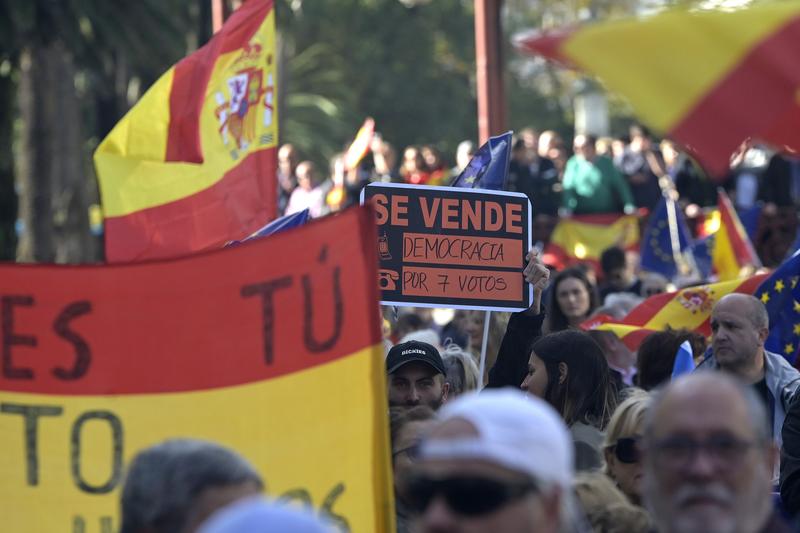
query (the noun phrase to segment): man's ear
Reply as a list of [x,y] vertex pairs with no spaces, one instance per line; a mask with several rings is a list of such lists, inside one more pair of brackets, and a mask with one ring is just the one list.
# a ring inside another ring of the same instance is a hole
[[442,390],[442,394],[441,398],[443,404],[447,401],[448,394],[450,389],[450,383],[446,381],[443,381]]
[[564,362],[560,362],[558,366],[559,371],[559,375],[558,382],[560,385],[566,382],[568,375],[568,365]]
[[762,345],[764,344],[769,335],[769,329],[767,328],[760,328],[758,331],[758,336],[759,340]]

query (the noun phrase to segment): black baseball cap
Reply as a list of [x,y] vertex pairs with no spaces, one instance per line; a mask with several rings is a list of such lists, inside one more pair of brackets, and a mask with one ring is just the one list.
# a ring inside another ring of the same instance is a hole
[[446,373],[443,361],[438,351],[433,345],[423,342],[413,340],[398,344],[392,347],[389,352],[386,361],[387,374],[391,374],[407,363],[416,361],[425,363],[433,368],[439,373],[444,375]]

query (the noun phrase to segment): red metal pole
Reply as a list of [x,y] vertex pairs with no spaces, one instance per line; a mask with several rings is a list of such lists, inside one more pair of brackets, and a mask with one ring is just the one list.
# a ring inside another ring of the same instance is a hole
[[478,117],[479,140],[481,144],[486,142],[491,135],[496,135],[507,131],[506,104],[503,77],[502,44],[502,33],[500,15],[503,0],[475,0],[475,29],[477,81]]

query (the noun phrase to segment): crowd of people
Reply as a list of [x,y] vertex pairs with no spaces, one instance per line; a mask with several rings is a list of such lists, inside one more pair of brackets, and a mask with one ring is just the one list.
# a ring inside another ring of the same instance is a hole
[[[725,176],[709,177],[698,164],[668,139],[656,142],[646,127],[634,123],[625,137],[615,138],[576,134],[570,147],[555,130],[538,132],[531,128],[522,129],[514,138],[505,189],[526,194],[531,200],[536,218],[545,223],[572,214],[615,213],[638,213],[645,216],[652,211],[666,192],[676,199],[690,220],[698,220],[704,209],[717,206],[717,188],[722,185],[738,209],[747,210],[760,203],[768,216],[800,206],[800,158],[772,151],[767,147],[749,141],[742,144],[731,160],[730,172]],[[474,142],[465,140],[459,144],[451,162],[432,144],[405,147],[400,160],[394,146],[376,133],[367,155],[355,169],[346,168],[344,154],[337,154],[331,159],[327,175],[301,156],[292,144],[281,145],[278,154],[279,212],[289,214],[308,207],[312,216],[320,216],[357,203],[361,189],[370,182],[390,182],[420,185],[449,185],[464,169],[477,148]]]
[[[398,531],[442,532],[447,531],[745,532],[792,531],[800,505],[800,375],[782,356],[764,350],[769,329],[768,314],[759,298],[734,292],[718,300],[711,313],[712,338],[708,348],[704,336],[683,329],[652,333],[634,352],[601,332],[580,330],[575,324],[600,309],[631,305],[609,286],[604,307],[598,307],[597,288],[580,269],[563,270],[553,278],[534,251],[523,274],[535,289],[534,306],[505,320],[502,341],[486,376],[479,376],[473,364],[453,368],[444,362],[455,341],[440,338],[437,345],[414,339],[429,338],[435,327],[408,333],[388,351],[387,370],[391,416]],[[695,372],[673,379],[674,357],[687,340],[699,365]],[[616,285],[621,291],[635,284],[621,278]],[[467,381],[480,384],[471,391],[462,385]]]
[[[645,298],[674,288],[664,276],[639,271],[636,255],[613,246],[602,253],[598,272],[585,263],[554,272],[533,249],[521,274],[535,289],[529,309],[511,314],[458,309],[384,308],[385,361],[397,532],[509,532],[779,532],[796,530],[800,497],[800,373],[781,356],[764,349],[770,321],[762,301],[746,294],[729,294],[716,302],[711,314],[711,339],[686,329],[653,332],[633,349],[608,331],[582,331],[581,324],[599,314],[621,319]],[[576,135],[571,155],[558,133],[523,130],[514,141],[506,188],[529,195],[537,216],[555,218],[572,214],[650,212],[664,195],[672,195],[687,214],[716,203],[716,184],[670,142],[654,143],[645,127],[633,126],[627,140]],[[265,486],[258,472],[234,451],[203,441],[178,438],[141,451],[128,467],[122,498],[122,533],[162,532],[329,531],[324,519],[259,498]],[[359,202],[360,191],[369,181],[446,185],[467,165],[477,146],[468,140],[461,143],[451,168],[434,146],[406,147],[398,164],[395,148],[376,134],[367,160],[355,169],[346,169],[344,153],[332,158],[328,179],[289,144],[279,149],[280,210],[287,215],[307,208],[315,218]],[[724,182],[738,208],[761,202],[767,211],[800,204],[800,159],[767,153],[746,143],[732,162],[731,173]],[[688,342],[698,368],[674,379],[673,368],[678,348]]]
[[[532,307],[491,324],[502,331],[486,375],[480,376],[475,354],[484,328],[469,326],[477,312],[463,311],[439,328],[430,313],[408,310],[395,321],[405,329],[388,329],[385,361],[397,532],[451,532],[794,532],[800,497],[800,373],[781,357],[764,349],[769,326],[764,304],[753,296],[734,292],[718,300],[711,313],[712,338],[708,347],[703,336],[683,330],[652,333],[634,353],[623,344],[579,329],[576,322],[599,309],[629,306],[624,290],[634,285],[622,275],[600,308],[595,283],[580,269],[564,270],[553,277],[534,249],[522,274],[535,289]],[[263,481],[256,470],[233,451],[208,442],[180,438],[140,451],[128,468],[122,493],[122,533],[167,532],[331,531],[324,518],[262,499]],[[694,372],[675,378],[671,375],[677,348],[687,340],[699,365]]]

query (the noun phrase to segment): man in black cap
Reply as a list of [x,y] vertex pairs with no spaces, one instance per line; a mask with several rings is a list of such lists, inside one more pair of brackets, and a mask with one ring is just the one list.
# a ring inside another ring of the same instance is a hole
[[404,407],[408,408],[424,404],[434,410],[438,409],[447,399],[449,384],[445,382],[445,368],[441,357],[437,349],[430,344],[418,341],[410,341],[393,346],[390,350],[386,360],[388,380],[388,398],[390,407]]

